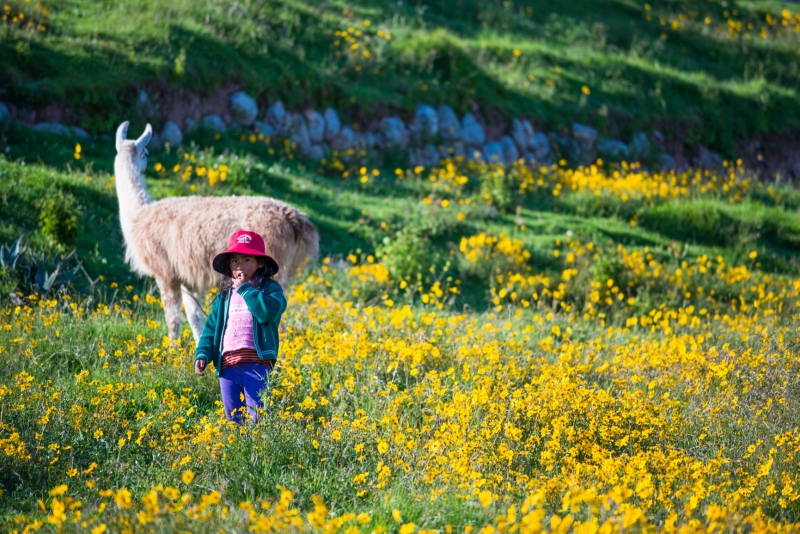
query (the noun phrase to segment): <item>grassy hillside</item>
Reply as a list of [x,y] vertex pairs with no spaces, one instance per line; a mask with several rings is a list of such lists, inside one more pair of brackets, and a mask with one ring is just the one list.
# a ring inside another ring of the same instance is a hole
[[796,81],[800,62],[800,14],[791,2],[580,0],[570,2],[473,0],[409,2],[381,1],[362,2],[184,1],[157,3],[136,0],[115,3],[78,0],[39,3],[8,0],[0,37],[0,75],[6,99],[24,107],[60,101],[70,107],[85,129],[107,133],[124,117],[131,118],[136,88],[210,90],[223,83],[238,82],[265,103],[281,98],[291,107],[331,105],[342,111],[348,121],[363,118],[376,109],[396,108],[409,111],[419,102],[448,103],[461,112],[478,103],[489,122],[524,114],[551,131],[577,120],[593,124],[606,134],[628,140],[635,129],[655,127],[692,145],[705,144],[731,157],[734,140],[763,132],[787,132],[800,126]]
[[75,146],[59,138],[11,125],[9,154],[0,161],[0,241],[8,244],[21,232],[37,256],[75,249],[88,270],[65,289],[33,292],[24,269],[34,258],[26,255],[18,268],[0,270],[0,363],[0,524],[7,530],[201,532],[245,530],[259,531],[466,532],[518,529],[587,532],[678,527],[776,529],[798,520],[796,377],[800,370],[797,347],[800,283],[797,275],[800,193],[783,185],[764,186],[743,170],[652,174],[627,165],[503,170],[451,162],[435,169],[351,167],[335,161],[313,166],[254,138],[196,136],[180,152],[151,151],[146,179],[153,196],[259,194],[282,198],[306,211],[321,232],[322,257],[291,287],[278,369],[271,377],[270,410],[259,424],[236,428],[225,423],[214,376],[198,378],[191,371],[193,344],[188,328],[178,343],[168,341],[154,284],[133,277],[124,264],[112,178],[111,141]]

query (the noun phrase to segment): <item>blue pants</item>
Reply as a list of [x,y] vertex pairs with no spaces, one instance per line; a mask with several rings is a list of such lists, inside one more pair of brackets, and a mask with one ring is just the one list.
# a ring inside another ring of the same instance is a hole
[[227,419],[242,425],[243,419],[243,413],[245,406],[249,415],[253,421],[258,421],[257,408],[263,408],[263,403],[260,398],[261,393],[267,389],[268,382],[269,366],[256,363],[242,363],[222,369],[219,379],[223,403]]

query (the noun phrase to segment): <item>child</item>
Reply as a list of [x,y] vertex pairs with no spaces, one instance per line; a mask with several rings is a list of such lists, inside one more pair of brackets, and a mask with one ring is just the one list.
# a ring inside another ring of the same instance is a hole
[[278,263],[266,253],[263,239],[258,233],[240,230],[230,236],[228,249],[213,258],[213,269],[223,275],[220,294],[215,300],[196,349],[195,372],[202,376],[208,363],[213,362],[220,384],[223,403],[227,418],[241,425],[245,406],[251,418],[257,421],[257,409],[263,407],[259,394],[266,389],[268,374],[275,364],[279,347],[279,323],[288,303],[281,287],[272,277],[279,271]]

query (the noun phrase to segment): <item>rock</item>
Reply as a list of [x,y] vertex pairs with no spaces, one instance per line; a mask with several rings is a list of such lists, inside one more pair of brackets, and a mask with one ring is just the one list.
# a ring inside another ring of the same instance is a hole
[[464,143],[469,146],[482,146],[485,141],[485,133],[482,127],[471,113],[466,113],[461,124],[461,135]]
[[512,122],[511,136],[519,151],[522,152],[530,148],[535,134],[534,129],[530,122],[527,120],[513,119]]
[[3,121],[9,120],[10,116],[10,114],[9,110],[7,106],[1,102],[0,103],[0,122]]
[[366,148],[371,148],[375,147],[378,143],[378,137],[374,133],[370,132],[365,132],[362,136],[362,143]]
[[318,161],[324,158],[326,152],[325,147],[319,144],[313,144],[309,146],[305,156],[315,161]]
[[324,140],[326,123],[324,117],[314,109],[307,109],[304,114],[306,121],[311,142],[311,143],[320,144]]
[[234,92],[230,97],[230,107],[232,120],[239,124],[246,126],[252,125],[258,116],[258,107],[255,99],[243,91]]
[[150,149],[158,149],[162,147],[161,139],[158,132],[154,131],[151,136],[150,140],[148,142],[147,147]]
[[630,154],[629,147],[621,141],[609,139],[602,139],[597,146],[597,150],[599,153],[616,160],[623,160],[628,158]]
[[723,168],[723,160],[722,156],[701,145],[699,149],[698,157],[696,159],[696,165],[701,168],[710,170]]
[[435,146],[431,144],[427,144],[417,148],[413,155],[413,164],[427,168],[435,167],[439,162],[439,153]]
[[287,133],[291,125],[291,118],[286,112],[284,107],[281,101],[278,101],[267,109],[265,116],[265,122],[273,127],[277,135],[283,135]]
[[200,123],[201,127],[215,133],[223,134],[223,133],[227,132],[227,127],[221,116],[210,114],[203,117]]
[[417,131],[423,140],[430,140],[439,132],[439,120],[436,110],[431,106],[424,104],[420,104],[416,109],[414,122],[416,131]]
[[149,95],[142,89],[140,89],[137,94],[136,105],[138,111],[142,118],[150,118],[156,115],[156,107],[149,98]]
[[253,124],[253,128],[259,133],[263,134],[266,137],[273,138],[276,134],[274,128],[270,125],[264,122],[260,121],[255,121]]
[[168,144],[172,147],[176,147],[182,144],[183,138],[183,134],[178,126],[175,122],[168,120],[164,125],[161,132],[161,139],[163,143]]
[[665,138],[663,134],[663,133],[658,130],[654,130],[652,134],[653,139],[659,146],[663,146],[665,142]]
[[598,132],[592,127],[576,123],[573,123],[572,130],[573,136],[577,143],[577,148],[585,154],[591,153],[593,150],[598,137]]
[[505,166],[510,167],[514,165],[520,157],[515,141],[510,136],[503,136],[500,142]]
[[660,156],[659,167],[662,171],[678,171],[677,163],[674,157],[666,153],[662,153]]
[[72,134],[69,128],[59,123],[55,122],[43,122],[33,126],[33,128],[39,131],[62,136],[71,136]]
[[550,142],[547,136],[542,132],[538,132],[532,138],[529,146],[536,161],[542,163],[548,159],[552,151]]
[[448,159],[463,158],[465,155],[465,147],[463,143],[459,142],[454,143],[449,145],[442,146],[440,149],[440,159]]
[[328,108],[324,111],[325,129],[325,139],[329,142],[340,132],[341,128],[340,120],[336,111],[332,108]]
[[406,127],[402,120],[396,117],[386,117],[381,122],[380,126],[381,140],[381,144],[384,148],[393,149],[406,149],[409,143],[409,135]]
[[486,156],[484,153],[482,148],[470,147],[465,147],[465,157],[466,161],[479,162],[486,162]]
[[339,152],[343,152],[354,147],[355,145],[355,136],[352,128],[345,126],[335,135],[329,140],[332,149]]
[[483,151],[487,162],[494,164],[498,164],[503,165],[505,164],[502,146],[499,142],[495,141],[490,141],[484,146]]
[[541,162],[538,162],[533,152],[527,151],[523,154],[523,157],[525,164],[529,166],[533,166]]
[[192,118],[187,117],[184,121],[184,131],[188,134],[192,133],[198,130],[200,126],[200,122]]
[[311,142],[307,126],[304,117],[296,112],[290,115],[291,124],[289,132],[291,141],[295,144],[297,149],[300,154],[305,155],[310,151]]
[[652,150],[652,145],[646,133],[641,131],[639,131],[634,133],[630,146],[630,151],[633,156],[637,158],[642,158],[648,156]]
[[437,115],[439,131],[446,142],[452,143],[461,140],[461,125],[455,113],[452,108],[446,105],[440,105],[437,109]]
[[72,136],[77,137],[83,139],[89,139],[90,137],[88,133],[83,129],[79,127],[75,126],[71,127],[69,127],[70,133],[71,131]]

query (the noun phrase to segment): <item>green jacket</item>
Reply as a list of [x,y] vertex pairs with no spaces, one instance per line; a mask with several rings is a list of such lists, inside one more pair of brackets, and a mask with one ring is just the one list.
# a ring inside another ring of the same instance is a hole
[[[275,363],[279,349],[279,335],[278,331],[281,317],[287,306],[286,298],[280,285],[273,280],[268,280],[262,288],[256,289],[246,282],[236,290],[243,299],[253,317],[254,342],[259,358]],[[201,360],[214,363],[215,373],[218,377],[221,366],[222,346],[228,315],[228,309],[231,293],[226,296],[215,298],[210,314],[206,320],[202,334],[197,344],[195,360]]]

